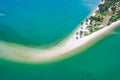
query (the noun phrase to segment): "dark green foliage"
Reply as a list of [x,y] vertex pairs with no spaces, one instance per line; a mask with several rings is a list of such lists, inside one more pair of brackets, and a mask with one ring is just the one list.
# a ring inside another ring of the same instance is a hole
[[91,25],[87,27],[88,29],[91,33],[94,32],[94,26]]
[[116,7],[112,7],[111,9],[113,12],[114,14],[116,10]]
[[92,16],[88,19],[96,21],[102,21],[104,19],[102,17],[98,16],[99,17],[95,16]]
[[120,17],[120,9],[117,14],[118,16],[119,19]]
[[[112,5],[119,1],[120,1],[120,0],[105,0],[105,3],[104,4],[100,4],[99,7],[98,5],[100,13],[102,13],[106,11],[108,11],[108,10],[111,6]],[[112,7],[112,9],[114,12],[116,8],[114,7]]]
[[99,8],[100,13],[104,13],[103,12],[108,10],[108,8],[103,4],[101,4],[98,6]]
[[120,7],[120,0],[105,0],[105,3],[104,4],[100,4],[98,7],[99,7],[99,11],[101,15],[102,14],[106,13],[106,10],[108,13],[110,8],[112,10],[112,14],[110,14],[111,17],[108,24],[106,25],[109,25],[114,22],[120,19],[120,10],[118,10],[116,9]]
[[95,29],[94,27],[95,31],[97,31],[101,28],[95,27]]
[[[120,9],[119,11],[120,5],[120,0],[104,0],[106,1],[102,4],[98,5],[99,8],[100,9],[96,11],[96,15],[94,16],[90,16],[88,20],[87,18],[86,21],[87,23],[90,18],[90,24],[91,25],[87,26],[87,28],[90,32],[91,33],[92,33],[106,26],[107,25],[109,25],[114,22],[118,20],[120,20]],[[80,32],[81,36],[83,32]]]
[[83,31],[80,31],[80,37],[83,33]]

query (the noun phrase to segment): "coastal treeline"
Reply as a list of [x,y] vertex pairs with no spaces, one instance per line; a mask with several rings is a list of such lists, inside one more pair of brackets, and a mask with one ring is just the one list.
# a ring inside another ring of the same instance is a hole
[[98,6],[98,9],[93,13],[96,14],[89,17],[84,21],[86,22],[82,22],[81,25],[81,29],[79,33],[80,33],[80,39],[82,35],[82,37],[83,37],[92,33],[100,29],[106,27],[104,26],[108,26],[112,23],[118,20],[120,20],[120,0],[101,0],[101,2]]

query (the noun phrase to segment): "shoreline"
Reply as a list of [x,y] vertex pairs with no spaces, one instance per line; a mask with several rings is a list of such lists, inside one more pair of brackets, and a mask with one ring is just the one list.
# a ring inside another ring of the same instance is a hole
[[[94,32],[87,36],[83,36],[82,38],[78,39],[76,39],[76,35],[75,33],[80,31],[80,28],[83,26],[84,27],[89,25],[90,24],[86,25],[78,25],[78,27],[67,37],[58,44],[57,45],[50,48],[43,49],[39,48],[34,48],[28,47],[21,45],[7,42],[1,41],[0,42],[0,57],[6,60],[17,62],[28,63],[47,63],[56,61],[65,59],[65,58],[76,55],[78,53],[76,52],[81,52],[88,48],[106,36],[112,31],[118,27],[119,25],[120,27],[120,20],[115,22],[114,22],[108,26],[103,26],[105,27],[99,30]],[[86,19],[87,18],[91,16],[95,15],[96,10],[98,10],[98,6],[92,13],[93,14],[91,14],[82,21],[84,23]],[[100,3],[101,5],[101,2]]]
[[[117,28],[120,24],[120,21],[117,21],[113,23],[109,26],[104,27],[104,28],[99,30],[95,32],[90,35],[84,37],[79,40],[75,40],[74,36],[70,36],[72,37],[67,41],[67,43],[60,44],[59,46],[54,47],[50,49],[38,49],[30,48],[23,46],[10,43],[2,42],[0,42],[1,43],[0,46],[0,51],[4,52],[3,53],[2,56],[0,55],[2,57],[8,60],[11,60],[17,62],[15,61],[19,62],[34,63],[40,63],[51,62],[55,60],[58,60],[68,57],[75,55],[78,51],[80,52],[86,49],[90,46],[94,44],[101,39],[107,35],[112,31]],[[73,46],[74,45],[76,46]]]

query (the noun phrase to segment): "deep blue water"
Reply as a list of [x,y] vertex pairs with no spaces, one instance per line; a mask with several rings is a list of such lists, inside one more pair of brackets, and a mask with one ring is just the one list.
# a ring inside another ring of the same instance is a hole
[[1,0],[0,3],[0,13],[2,13],[6,15],[4,16],[0,16],[0,39],[2,40],[11,42],[24,45],[35,46],[42,46],[47,45],[56,44],[62,40],[69,35],[88,14],[94,9],[99,1],[100,0],[91,0],[93,1],[85,0],[28,0]]

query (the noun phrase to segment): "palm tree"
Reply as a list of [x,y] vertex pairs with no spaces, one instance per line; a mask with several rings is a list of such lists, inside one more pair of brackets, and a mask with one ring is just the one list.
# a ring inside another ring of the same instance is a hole
[[80,31],[80,39],[82,37],[83,31]]

